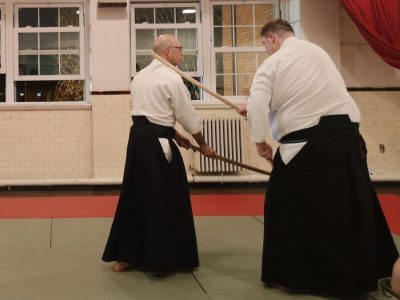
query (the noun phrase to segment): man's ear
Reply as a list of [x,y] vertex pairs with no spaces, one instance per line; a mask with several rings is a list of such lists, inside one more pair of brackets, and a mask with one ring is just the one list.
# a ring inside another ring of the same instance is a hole
[[165,48],[164,50],[164,54],[167,56],[169,56],[169,50],[170,52],[169,48]]

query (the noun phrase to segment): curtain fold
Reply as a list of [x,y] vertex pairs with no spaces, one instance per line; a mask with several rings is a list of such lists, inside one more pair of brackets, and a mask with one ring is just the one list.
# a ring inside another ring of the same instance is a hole
[[393,67],[400,68],[400,0],[341,0],[346,10],[350,17],[357,26],[360,32],[370,45],[382,58],[382,59]]

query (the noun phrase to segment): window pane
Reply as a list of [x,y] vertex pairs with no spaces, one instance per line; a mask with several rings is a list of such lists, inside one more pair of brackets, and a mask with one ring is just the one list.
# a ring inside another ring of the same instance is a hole
[[152,48],[154,41],[154,29],[137,29],[136,32],[136,49],[152,49]]
[[253,75],[238,75],[237,78],[238,89],[237,94],[239,96],[248,96],[250,93],[250,87],[252,83]]
[[214,22],[214,26],[232,26],[233,24],[232,6],[230,5],[214,5],[213,18]]
[[184,48],[185,49],[197,49],[197,29],[178,29],[177,32],[177,36],[181,44]]
[[65,55],[61,55],[61,75],[79,75],[80,73],[80,57],[79,55],[71,54],[67,54]]
[[196,23],[196,11],[195,7],[187,7],[183,8],[181,7],[177,7],[176,10],[176,23]]
[[253,24],[253,5],[236,5],[234,6],[235,16],[235,25],[249,25]]
[[84,81],[57,81],[57,83],[55,87],[54,94],[55,101],[83,101],[84,99]]
[[180,64],[180,68],[182,71],[189,72],[193,72],[197,71],[197,55],[195,54],[185,54],[183,57],[182,61]]
[[[201,90],[197,86],[190,82],[185,79],[183,79],[184,84],[185,84],[189,91],[191,96],[191,100],[201,100]],[[194,77],[192,78],[198,81],[201,82],[201,78],[199,77]]]
[[222,8],[222,26],[232,26],[234,25],[233,14],[233,6],[229,5],[223,5]]
[[156,23],[175,23],[174,16],[174,8],[157,8],[155,9],[156,19]]
[[223,53],[216,53],[215,56],[216,71],[217,75],[219,73],[224,73],[224,68]]
[[220,47],[225,46],[232,47],[233,45],[233,41],[232,28],[228,27],[215,27],[214,30],[214,46],[216,47]]
[[154,58],[150,55],[137,55],[136,58],[136,72],[140,71],[141,70],[150,64],[153,59]]
[[263,43],[262,42],[262,38],[260,34],[261,32],[262,26],[256,26],[255,29],[255,46],[260,47],[264,47]]
[[176,30],[174,29],[157,29],[156,31],[156,35],[159,36],[163,34],[167,34],[176,35]]
[[135,8],[135,23],[137,24],[146,23],[150,23],[150,24],[154,23],[154,9],[152,8]]
[[255,25],[263,25],[269,22],[274,20],[274,5],[270,4],[256,4],[255,7]]
[[36,55],[20,55],[19,58],[19,75],[38,75],[38,56]]
[[236,70],[235,63],[235,53],[216,53],[216,70],[217,74],[230,73],[235,73],[235,68]]
[[59,49],[58,42],[58,33],[40,33],[40,49],[43,50],[57,50]]
[[19,27],[30,27],[28,26],[34,27],[38,27],[38,9],[36,8],[19,8],[18,13],[20,14],[18,15],[19,21]]
[[237,60],[237,73],[249,73],[254,74],[256,70],[257,66],[257,60],[256,53],[238,53],[236,54]]
[[215,27],[214,30],[214,47],[221,47],[223,43],[222,30],[222,28],[220,27]]
[[254,28],[252,27],[235,27],[235,46],[240,47],[246,47],[246,46],[250,47],[254,46]]
[[268,56],[269,55],[265,52],[260,52],[258,53],[257,54],[257,68],[261,66],[261,65],[265,60]]
[[222,5],[214,5],[213,8],[213,25],[216,26],[221,26],[222,24]]
[[18,81],[15,83],[16,91],[16,102],[39,102],[62,101],[83,101],[84,97],[84,81]]
[[39,11],[40,22],[39,25],[41,27],[58,27],[58,8],[40,8]]
[[79,50],[80,46],[79,39],[79,32],[61,32],[60,35],[60,46],[61,50]]
[[236,87],[235,76],[233,75],[217,75],[216,78],[216,83],[217,93],[221,94],[222,95],[231,96],[235,95]]
[[40,58],[40,75],[58,75],[59,73],[59,68],[58,55],[41,55]]
[[60,26],[63,27],[71,26],[75,27],[79,27],[79,16],[80,12],[78,7],[64,7],[60,8]]
[[36,33],[19,33],[19,50],[37,50],[38,48],[38,34]]
[[222,5],[214,5],[213,8],[213,20],[214,26],[221,26],[222,24]]

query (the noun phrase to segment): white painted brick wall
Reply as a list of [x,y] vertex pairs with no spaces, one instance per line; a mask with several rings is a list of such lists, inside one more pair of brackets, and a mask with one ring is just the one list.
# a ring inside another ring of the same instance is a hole
[[[20,111],[0,111],[0,179],[52,179],[85,178],[122,179],[128,137],[131,123],[129,95],[110,95],[92,96],[92,110],[42,110]],[[352,95],[359,106],[362,114],[361,131],[367,143],[369,168],[374,173],[380,175],[400,174],[400,104],[400,92],[351,92]],[[248,131],[245,125],[243,144],[245,150],[244,162],[262,169],[270,170],[271,166],[263,159],[258,156],[255,146],[249,139]],[[198,108],[198,112],[203,115],[232,116],[236,114],[232,109],[220,109]],[[190,150],[180,149],[187,169],[194,164],[194,153]],[[385,153],[380,152],[379,145],[384,145]],[[244,170],[243,174],[252,173]],[[277,144],[273,143],[276,150]]]
[[36,179],[59,178],[92,178],[92,155],[91,110],[44,110],[16,111],[0,111],[0,179]]
[[[381,175],[386,174],[400,174],[400,117],[400,92],[352,92],[351,94],[359,106],[362,118],[361,125],[361,132],[367,144],[369,169],[373,173]],[[379,146],[384,144],[385,152],[381,153]]]
[[93,129],[93,173],[95,178],[122,178],[130,127],[132,124],[130,110],[130,95],[98,95],[92,97]]

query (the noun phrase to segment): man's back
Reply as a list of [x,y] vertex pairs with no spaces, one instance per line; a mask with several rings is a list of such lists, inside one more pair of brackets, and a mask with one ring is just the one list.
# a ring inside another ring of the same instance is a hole
[[271,68],[273,78],[272,95],[270,116],[273,132],[279,132],[279,138],[292,131],[310,127],[318,124],[320,117],[324,115],[343,114],[348,114],[353,122],[360,122],[360,114],[356,104],[347,91],[343,80],[339,72],[328,54],[321,48],[311,43],[291,37],[284,42],[281,49],[268,58],[265,64],[265,68]]
[[174,89],[176,89],[177,81],[180,80],[179,76],[156,60],[153,60],[153,62],[137,74],[133,80],[131,86],[131,93],[134,105],[133,104],[132,115],[139,115],[152,116],[159,119],[168,119],[173,118],[171,107],[170,99],[172,99],[174,95]]
[[151,64],[138,73],[131,83],[131,95],[133,104],[132,113],[133,116],[145,116],[153,123],[165,126],[174,127],[177,119],[185,130],[192,134],[201,131],[201,126],[200,117],[195,111],[190,101],[190,94],[179,75],[172,70],[165,66],[157,60],[153,60]]

